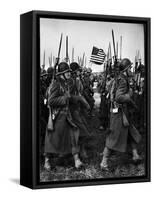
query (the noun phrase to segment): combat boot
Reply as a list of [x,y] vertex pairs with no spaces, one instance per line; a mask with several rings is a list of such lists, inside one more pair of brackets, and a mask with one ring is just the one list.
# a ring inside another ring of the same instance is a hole
[[78,160],[75,160],[75,168],[78,169],[83,166],[83,164],[80,159],[76,159]]
[[108,170],[108,159],[110,152],[110,150],[106,147],[105,146],[103,153],[103,158],[101,163],[100,164],[100,168],[103,170]]
[[50,163],[49,162],[49,158],[45,157],[44,169],[48,171],[52,170],[51,169]]
[[75,164],[75,168],[78,169],[83,166],[83,164],[80,159],[77,153],[76,155],[75,153],[74,158]]
[[132,151],[133,155],[132,160],[135,162],[141,161],[142,159],[139,155],[137,151],[137,149],[133,149]]
[[102,162],[100,164],[100,168],[103,170],[108,170],[108,162],[107,164],[108,158],[104,156],[103,157]]

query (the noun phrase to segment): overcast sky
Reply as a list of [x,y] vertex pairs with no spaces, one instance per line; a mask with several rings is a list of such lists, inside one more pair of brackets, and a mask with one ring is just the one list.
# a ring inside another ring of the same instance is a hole
[[[87,58],[87,65],[89,64],[90,56],[92,51],[92,47],[95,46],[103,49],[107,53],[109,42],[111,42],[111,46],[112,54],[113,55],[112,29],[114,30],[115,42],[116,44],[117,40],[120,45],[120,36],[122,36],[122,58],[128,57],[134,64],[136,52],[139,49],[142,61],[144,64],[144,32],[143,25],[139,24],[122,23],[100,22],[91,21],[75,20],[66,20],[56,19],[40,18],[40,44],[41,56],[40,61],[42,65],[43,59],[43,55],[44,49],[46,54],[45,62],[46,68],[49,66],[48,58],[51,54],[57,57],[58,51],[59,42],[61,33],[63,33],[63,37],[61,53],[60,57],[63,59],[66,53],[66,35],[68,35],[69,45],[68,44],[70,60],[72,56],[72,47],[74,47],[74,56],[76,62],[78,56],[82,57],[84,51]],[[91,66],[94,71],[102,71],[102,65],[95,65],[95,64]]]

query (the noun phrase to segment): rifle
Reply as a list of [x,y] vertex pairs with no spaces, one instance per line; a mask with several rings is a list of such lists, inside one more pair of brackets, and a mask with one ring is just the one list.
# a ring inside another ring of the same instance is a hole
[[[59,63],[60,55],[61,48],[62,42],[62,36],[63,36],[61,33],[60,43],[59,44],[58,57],[57,57],[55,62],[54,65],[54,70],[52,80],[50,85],[48,89],[48,93],[47,91],[48,94],[48,98],[49,96],[50,89],[51,89],[55,78],[56,68]],[[49,104],[49,103],[48,101],[49,115],[47,127],[48,130],[52,131],[53,129],[52,113],[52,110]]]
[[72,62],[74,62],[74,46],[72,49]]
[[80,66],[80,59],[78,55],[78,63]]
[[48,60],[49,58],[49,65],[51,68],[51,60],[49,56]]
[[84,66],[84,63],[85,53],[83,53],[83,57],[81,62],[81,66]]
[[120,36],[120,61],[122,58],[122,36]]
[[44,71],[45,65],[45,51],[44,49],[43,61],[42,67]]
[[85,61],[84,66],[86,67],[87,58],[85,56]]
[[66,56],[65,60],[68,64],[69,61],[68,50],[68,36],[66,36]]
[[52,62],[53,64],[52,59],[52,54],[51,52],[50,62],[51,64],[51,68],[52,66]]
[[116,50],[116,55],[118,60],[118,41],[117,43]]
[[112,36],[113,42],[114,56],[114,64],[118,63],[117,62],[116,48],[115,46],[114,33],[112,29]]
[[63,34],[61,34],[61,36],[59,46],[58,55],[56,59],[55,58],[54,69],[52,80],[52,84],[55,78],[56,70],[57,65],[58,66],[60,58],[60,54],[61,50],[62,40]]

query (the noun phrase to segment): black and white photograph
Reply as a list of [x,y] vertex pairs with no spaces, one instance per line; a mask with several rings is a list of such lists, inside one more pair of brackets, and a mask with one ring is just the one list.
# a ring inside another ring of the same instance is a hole
[[147,128],[148,124],[147,119],[147,87],[146,83],[147,75],[147,70],[145,54],[145,28],[143,23],[132,23],[105,21],[97,21],[69,19],[58,19],[54,18],[40,17],[39,21],[40,47],[39,106],[39,179],[40,183],[70,181],[99,180],[133,177],[142,177],[146,176],[147,150]]

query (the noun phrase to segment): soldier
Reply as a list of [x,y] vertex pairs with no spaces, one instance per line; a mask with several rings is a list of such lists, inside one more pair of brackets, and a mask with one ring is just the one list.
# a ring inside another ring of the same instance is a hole
[[48,73],[47,80],[47,85],[49,88],[49,86],[51,82],[53,77],[54,69],[53,67],[49,67],[47,70],[47,75]]
[[101,97],[101,100],[99,110],[100,128],[99,126],[100,131],[101,130],[103,130],[107,128],[107,114],[108,116],[107,111],[107,105],[106,90],[106,85],[105,74],[99,81],[97,88],[99,93],[100,93]]
[[[46,103],[46,91],[49,85],[49,76],[48,78],[49,74],[47,73],[43,73],[45,74],[41,74],[40,79],[40,88],[39,86],[40,92],[40,99],[39,97],[40,103],[40,110],[39,108],[40,114],[40,147],[42,153],[43,151],[44,143],[45,133],[48,117],[49,113]],[[50,81],[51,83],[51,78]]]
[[112,84],[113,80],[113,76],[108,74],[106,79],[104,74],[104,76],[101,83],[99,84],[99,88],[98,88],[101,95],[101,100],[99,112],[100,125],[99,129],[101,130],[105,130],[108,129],[109,123],[109,117],[110,101],[110,96],[109,94],[110,88]]
[[45,163],[44,167],[47,169],[50,169],[49,154],[53,153],[63,155],[72,153],[71,154],[73,155],[76,169],[77,168],[79,168],[82,164],[79,157],[79,147],[78,142],[79,134],[79,130],[75,123],[73,122],[72,117],[70,111],[70,102],[76,100],[75,97],[71,96],[69,90],[68,81],[70,78],[70,70],[68,64],[64,62],[61,62],[58,66],[58,68],[57,79],[54,81],[50,91],[49,92],[48,100],[48,104],[52,110],[52,113],[53,127],[49,129],[47,127],[46,131],[45,142],[45,146],[44,150],[46,155],[45,158]]
[[94,96],[93,86],[93,82],[90,77],[91,77],[91,72],[92,72],[90,68],[89,67],[84,75],[83,80],[82,78],[83,88],[83,95],[90,106],[90,109],[89,116],[93,116],[92,113],[92,112],[94,105],[95,100],[94,99],[93,94]]
[[130,70],[132,64],[129,59],[126,58],[121,61],[120,68],[120,72],[119,76],[115,79],[114,90],[112,87],[113,94],[111,95],[113,99],[113,106],[110,118],[110,132],[106,139],[106,144],[104,149],[102,163],[101,161],[100,167],[103,169],[108,169],[108,160],[111,150],[113,150],[121,152],[125,152],[127,147],[128,141],[132,148],[133,160],[136,161],[140,160],[140,156],[138,154],[137,147],[136,145],[140,142],[141,138],[141,136],[137,130],[134,126],[129,115],[129,107],[132,107],[136,109],[136,106],[134,102],[131,98],[131,94],[129,90],[128,78],[131,71]]
[[74,123],[79,127],[80,134],[79,136],[79,140],[82,157],[87,157],[87,155],[85,149],[85,142],[87,138],[90,134],[88,129],[87,122],[84,115],[84,112],[88,112],[86,111],[90,109],[90,107],[89,105],[83,96],[83,87],[82,83],[80,79],[80,67],[77,62],[72,62],[70,65],[72,77],[73,81],[72,88],[69,93],[75,97],[76,96],[77,101],[71,102],[70,103],[70,109]]

